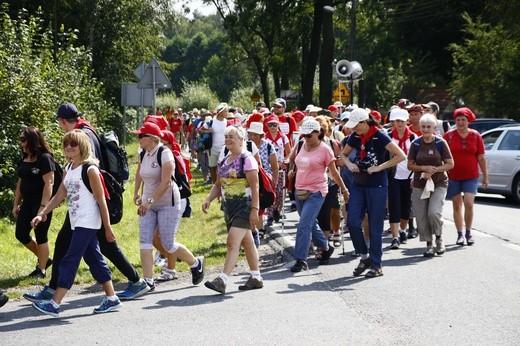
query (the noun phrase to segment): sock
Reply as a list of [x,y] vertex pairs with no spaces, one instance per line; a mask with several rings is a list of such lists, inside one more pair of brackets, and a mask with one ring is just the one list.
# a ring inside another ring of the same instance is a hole
[[[471,233],[471,229],[466,229],[466,235],[470,235]],[[462,235],[462,232],[461,233]]]
[[108,300],[113,302],[118,300],[119,298],[118,299],[117,295],[109,296],[107,295],[106,297]]
[[258,280],[262,280],[262,278],[260,274],[260,271],[251,271],[250,273],[253,278]]
[[154,283],[154,282],[153,278],[144,278],[144,280],[148,283],[146,284],[150,284],[153,285]]
[[50,302],[54,308],[58,309],[60,306],[61,305],[57,303],[52,299],[51,298]]
[[369,254],[368,253],[366,254],[362,254],[360,255],[362,260],[365,260],[369,258]]
[[463,233],[462,231],[457,231],[458,237],[462,237]]
[[224,273],[220,273],[218,276],[221,278],[225,285],[226,283],[227,285],[228,277],[228,276]]
[[199,259],[196,258],[196,259],[195,263],[191,266],[189,267],[192,268],[197,268],[199,265]]

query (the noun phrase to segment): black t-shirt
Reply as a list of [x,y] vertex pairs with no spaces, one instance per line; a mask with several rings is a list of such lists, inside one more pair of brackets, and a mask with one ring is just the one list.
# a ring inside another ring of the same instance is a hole
[[43,176],[50,171],[56,171],[56,167],[51,155],[46,153],[38,155],[38,159],[34,162],[30,162],[20,161],[17,171],[18,178],[21,178],[20,190],[22,194],[23,201],[31,203],[34,202],[40,203],[44,185]]

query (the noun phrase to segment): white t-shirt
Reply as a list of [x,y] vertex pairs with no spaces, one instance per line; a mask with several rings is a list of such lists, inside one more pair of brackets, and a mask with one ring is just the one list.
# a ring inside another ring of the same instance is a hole
[[[227,126],[227,119],[223,119],[222,121],[218,120],[216,116],[212,121],[212,123],[211,127],[213,131],[212,132],[212,148],[220,149],[224,146],[225,140],[224,133]],[[205,129],[209,129],[209,123],[205,122],[203,125]]]
[[[72,231],[77,227],[81,227],[91,229],[100,229],[102,225],[102,220],[97,202],[93,195],[87,188],[82,179],[82,172],[83,166],[79,165],[76,169],[67,168],[67,173],[64,178],[63,182],[67,192],[67,203],[71,226]],[[98,170],[96,166],[89,166],[87,173],[93,169]]]

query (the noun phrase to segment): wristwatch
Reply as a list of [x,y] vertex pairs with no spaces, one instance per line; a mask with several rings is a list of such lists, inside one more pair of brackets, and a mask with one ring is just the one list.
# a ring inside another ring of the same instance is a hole
[[154,202],[154,199],[151,197],[147,199],[147,202],[151,204],[155,203]]

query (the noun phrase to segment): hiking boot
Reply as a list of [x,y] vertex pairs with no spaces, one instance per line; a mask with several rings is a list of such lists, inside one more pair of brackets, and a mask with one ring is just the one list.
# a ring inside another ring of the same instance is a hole
[[145,281],[144,279],[140,279],[137,283],[128,282],[127,288],[122,292],[116,293],[117,296],[122,300],[130,300],[135,299],[141,296],[150,291],[150,287],[149,286]]
[[43,301],[39,302],[34,302],[32,305],[35,309],[45,314],[56,318],[59,317],[59,313],[61,312],[61,308],[55,308],[50,301]]
[[165,267],[164,266],[161,270],[161,274],[155,279],[157,282],[164,282],[173,280],[178,279],[178,275],[176,270],[174,269],[169,269]]
[[244,285],[240,285],[238,288],[243,291],[263,288],[263,280],[261,279],[257,279],[250,276]]
[[407,242],[407,235],[405,231],[400,231],[399,234],[399,240],[401,244],[406,244]]
[[319,259],[319,264],[322,265],[328,264],[331,256],[334,251],[334,247],[333,246],[329,246],[328,250],[322,252],[321,257],[320,261]]
[[46,285],[45,285],[43,289],[39,292],[35,293],[27,293],[23,294],[23,297],[27,300],[34,303],[36,302],[40,302],[47,301],[53,298],[55,291],[51,289]]
[[206,287],[222,294],[224,294],[226,289],[226,285],[223,281],[218,275],[214,280],[210,281],[206,281],[205,284]]
[[368,259],[361,259],[357,267],[354,269],[353,274],[355,276],[359,276],[365,271],[369,269],[371,265],[371,258],[366,258]]
[[414,228],[409,228],[408,231],[407,238],[410,239],[416,238],[418,235],[417,230]]
[[192,283],[193,285],[197,285],[203,281],[204,277],[204,258],[202,257],[197,257],[198,263],[197,267],[193,268],[191,268],[192,278]]
[[105,297],[100,305],[96,308],[93,309],[94,313],[105,313],[118,310],[122,307],[122,303],[118,298],[114,301],[109,299]]
[[28,277],[33,278],[42,279],[40,278],[45,278],[46,274],[43,270],[38,267],[38,265],[37,265],[34,271],[31,272],[28,276]]
[[436,255],[441,255],[445,253],[445,246],[442,238],[437,238],[436,241],[436,245],[435,252],[438,254]]
[[399,249],[400,243],[400,242],[399,238],[395,237],[397,238],[393,238],[392,243],[391,241],[390,249]]
[[291,272],[300,272],[303,270],[308,270],[308,265],[306,261],[302,260],[297,260],[296,262],[290,269]]

